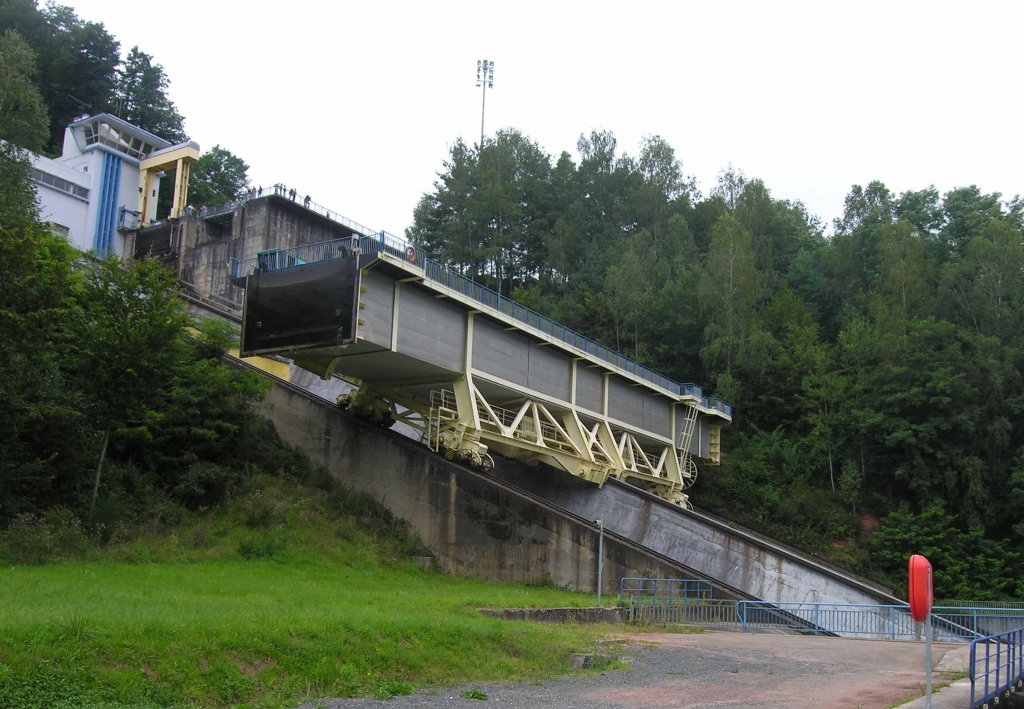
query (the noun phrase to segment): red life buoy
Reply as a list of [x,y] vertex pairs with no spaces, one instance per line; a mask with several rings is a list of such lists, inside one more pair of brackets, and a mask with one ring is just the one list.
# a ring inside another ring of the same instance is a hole
[[413,246],[408,246],[405,252],[405,257],[408,262],[413,263],[416,261],[416,250]]
[[913,555],[909,562],[909,575],[908,592],[911,615],[915,621],[921,622],[927,618],[931,610],[933,602],[933,590],[932,567],[929,561],[923,555]]

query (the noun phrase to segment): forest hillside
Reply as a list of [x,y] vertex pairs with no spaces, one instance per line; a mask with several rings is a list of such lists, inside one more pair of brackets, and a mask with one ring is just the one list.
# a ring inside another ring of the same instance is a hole
[[696,504],[901,588],[908,554],[925,553],[935,565],[937,597],[1024,597],[1020,571],[1024,539],[1024,244],[1021,236],[1024,202],[967,185],[941,194],[933,185],[897,194],[878,181],[850,188],[842,217],[826,226],[799,202],[775,198],[767,184],[729,167],[705,195],[685,173],[673,147],[657,136],[645,137],[635,155],[622,151],[610,131],[580,135],[576,161],[567,150],[554,158],[519,130],[504,130],[480,147],[455,142],[431,192],[422,197],[407,236],[437,259],[679,381],[694,381],[735,407],[734,422],[725,435],[721,468],[704,467],[691,493]]

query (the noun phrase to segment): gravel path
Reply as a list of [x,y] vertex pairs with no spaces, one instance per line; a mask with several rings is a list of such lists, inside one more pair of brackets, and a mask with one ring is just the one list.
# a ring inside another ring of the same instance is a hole
[[[385,701],[362,699],[326,700],[302,705],[302,709],[357,709],[386,707],[390,709],[481,708],[496,701],[507,707],[558,707],[562,709],[612,709],[650,707],[675,707],[691,709],[755,707],[767,709],[825,708],[846,709],[884,709],[889,703],[915,696],[924,675],[923,646],[911,643],[717,632],[691,635],[649,634],[631,636],[632,644],[621,649],[631,669],[569,676],[545,682],[470,685],[422,690],[412,695]],[[487,694],[487,701],[462,698],[462,692],[476,688]],[[939,661],[949,646],[935,647],[935,662]]]

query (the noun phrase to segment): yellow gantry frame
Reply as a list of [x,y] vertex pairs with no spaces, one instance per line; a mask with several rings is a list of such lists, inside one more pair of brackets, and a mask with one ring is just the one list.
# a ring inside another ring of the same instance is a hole
[[189,143],[167,149],[141,161],[139,167],[139,180],[140,188],[139,209],[142,226],[147,226],[150,222],[150,201],[155,200],[153,182],[158,172],[176,170],[172,210],[168,218],[179,218],[184,215],[187,203],[190,166],[199,159],[199,150],[194,144]]

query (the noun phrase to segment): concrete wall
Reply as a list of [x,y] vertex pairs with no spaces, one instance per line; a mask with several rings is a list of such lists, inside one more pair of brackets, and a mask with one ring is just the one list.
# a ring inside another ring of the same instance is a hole
[[[268,414],[283,439],[305,451],[315,464],[324,466],[338,482],[373,494],[398,516],[406,519],[449,572],[474,575],[503,582],[537,582],[549,577],[556,584],[589,591],[596,590],[596,563],[597,533],[593,527],[546,508],[477,474],[448,462],[394,432],[354,420],[346,414],[281,383],[270,392]],[[606,537],[604,594],[617,594],[619,578],[639,576],[679,578],[693,576],[689,571]]]
[[[340,482],[371,493],[409,523],[440,559],[445,571],[510,582],[531,582],[550,576],[554,583],[594,591],[596,578],[596,533],[592,527],[493,484],[487,477],[451,464],[397,433],[354,420],[345,413],[282,384],[271,391],[269,416],[284,440],[299,447]],[[635,543],[632,547],[606,538],[604,593],[615,594],[622,576],[692,578],[699,575],[738,589],[750,597],[773,601],[856,603],[896,602],[883,591],[819,567],[783,549],[773,549],[687,512],[640,495],[634,489],[610,483],[600,488],[540,465],[532,468],[500,459],[491,475],[526,490],[586,520],[602,519],[607,529]],[[647,548],[656,554],[646,554],[637,547]]]
[[202,298],[211,298],[215,301],[230,301],[241,307],[244,291],[229,282],[231,258],[243,260],[254,258],[258,252],[273,248],[284,249],[341,238],[350,233],[342,227],[288,200],[276,197],[265,197],[244,202],[235,209],[229,221],[214,222],[195,215],[183,219],[183,242],[181,250],[180,280],[191,286]]
[[641,545],[761,600],[844,603],[898,603],[883,590],[821,567],[791,551],[764,541],[755,541],[728,527],[638,493],[635,488],[610,482],[601,488],[541,466],[532,469],[525,466],[500,466],[494,469],[496,476],[587,519],[601,518],[607,528]]

